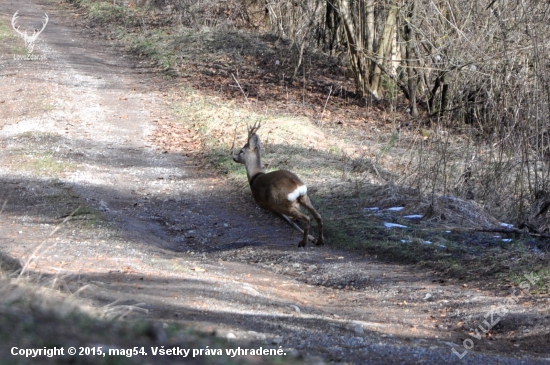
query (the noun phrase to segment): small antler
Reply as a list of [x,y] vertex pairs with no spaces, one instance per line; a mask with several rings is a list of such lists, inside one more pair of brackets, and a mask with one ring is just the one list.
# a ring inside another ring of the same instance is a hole
[[240,123],[240,122],[235,125],[234,136],[233,142],[231,148],[230,154],[233,156],[234,149],[237,133],[237,129]]
[[261,127],[261,123],[259,122],[255,122],[255,123],[252,127],[248,127],[248,139],[249,141],[252,136],[252,135],[256,133],[259,128]]

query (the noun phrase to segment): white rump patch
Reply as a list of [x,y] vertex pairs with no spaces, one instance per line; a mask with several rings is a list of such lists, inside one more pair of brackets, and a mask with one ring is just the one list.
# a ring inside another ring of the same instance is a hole
[[298,187],[292,192],[293,193],[288,194],[287,199],[292,202],[296,200],[298,197],[306,195],[307,191],[307,187],[306,185],[302,185]]

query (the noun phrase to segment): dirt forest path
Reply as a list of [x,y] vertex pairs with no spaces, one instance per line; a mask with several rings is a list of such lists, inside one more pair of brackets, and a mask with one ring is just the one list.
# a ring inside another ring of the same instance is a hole
[[35,0],[14,1],[0,0],[1,18],[6,22],[19,9],[22,28],[28,18],[39,19],[46,11],[50,19],[34,50],[47,58],[33,62],[14,59],[8,46],[1,46],[0,71],[0,197],[4,206],[0,219],[0,251],[25,262],[28,275],[57,275],[65,290],[80,291],[79,296],[97,308],[115,303],[140,308],[129,315],[167,322],[178,321],[249,346],[281,346],[289,351],[317,356],[324,361],[357,364],[433,364],[456,363],[495,364],[548,363],[504,342],[479,341],[461,360],[452,351],[463,353],[462,339],[454,327],[469,314],[482,315],[506,297],[467,288],[411,268],[381,262],[349,252],[335,251],[329,246],[298,249],[299,235],[279,220],[255,207],[250,197],[240,195],[225,180],[183,154],[163,153],[152,146],[147,137],[155,127],[155,120],[175,120],[168,106],[179,90],[176,82],[163,79],[119,50],[115,44],[91,36],[89,30],[79,26],[75,15],[55,3]]

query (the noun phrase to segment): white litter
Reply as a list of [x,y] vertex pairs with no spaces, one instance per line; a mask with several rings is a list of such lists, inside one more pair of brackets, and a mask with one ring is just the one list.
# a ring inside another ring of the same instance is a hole
[[422,219],[423,217],[423,215],[415,214],[413,215],[409,215],[403,216],[403,218],[408,219]]
[[402,225],[393,223],[385,222],[383,223],[386,228],[409,228],[406,226]]
[[404,209],[404,207],[392,207],[385,210],[392,211],[400,211]]

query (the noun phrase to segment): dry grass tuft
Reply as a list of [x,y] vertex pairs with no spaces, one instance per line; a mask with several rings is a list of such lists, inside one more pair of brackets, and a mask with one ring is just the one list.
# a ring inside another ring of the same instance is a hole
[[451,196],[440,196],[430,201],[424,201],[418,205],[417,210],[423,212],[425,220],[442,224],[448,227],[453,226],[476,228],[498,227],[499,221],[486,211],[478,204],[474,201],[467,201]]

